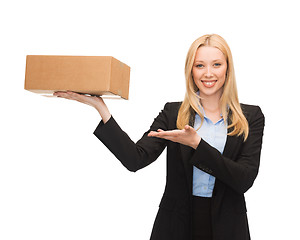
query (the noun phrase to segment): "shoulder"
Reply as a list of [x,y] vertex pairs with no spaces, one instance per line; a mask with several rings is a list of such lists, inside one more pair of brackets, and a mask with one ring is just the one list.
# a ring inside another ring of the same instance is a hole
[[170,117],[176,117],[177,119],[178,112],[182,103],[183,102],[167,102],[164,107],[164,110],[163,111],[167,113]]
[[159,116],[167,122],[168,126],[169,129],[173,129],[176,128],[176,124],[178,113],[180,107],[182,102],[167,102],[164,106],[163,110],[160,112]]
[[261,108],[257,105],[252,105],[241,103],[240,104],[241,108],[244,114],[251,115],[251,114],[261,112],[262,114],[262,112]]
[[183,102],[167,102],[164,107],[164,109],[170,109],[168,110],[178,111],[182,103]]
[[253,121],[259,119],[263,119],[264,121],[264,115],[261,109],[258,105],[252,105],[240,103],[241,108],[243,112],[243,113],[248,121]]

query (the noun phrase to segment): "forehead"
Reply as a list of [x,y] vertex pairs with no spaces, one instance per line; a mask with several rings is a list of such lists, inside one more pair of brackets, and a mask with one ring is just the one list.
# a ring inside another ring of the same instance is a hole
[[202,46],[197,49],[195,57],[195,61],[213,61],[218,59],[221,60],[226,60],[224,54],[219,49],[215,47],[206,46]]

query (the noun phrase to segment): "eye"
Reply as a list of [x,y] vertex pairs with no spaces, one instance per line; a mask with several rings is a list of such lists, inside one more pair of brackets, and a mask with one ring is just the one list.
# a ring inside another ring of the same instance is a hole
[[202,64],[197,64],[196,67],[199,68],[203,68],[205,66]]
[[222,65],[220,63],[216,63],[215,62],[214,66],[218,67]]

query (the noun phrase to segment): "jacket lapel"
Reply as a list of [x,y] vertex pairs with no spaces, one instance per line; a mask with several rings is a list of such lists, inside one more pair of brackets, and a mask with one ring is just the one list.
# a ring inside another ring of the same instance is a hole
[[[241,138],[242,137],[231,136],[227,135],[227,137],[223,153],[222,155],[229,158],[229,159],[233,159],[235,158],[234,153],[237,151],[235,151],[238,147],[239,143],[242,141]],[[215,209],[219,208],[216,206],[221,206],[224,193],[225,189],[225,184],[220,181],[216,178],[213,195],[213,202]],[[227,124],[230,125],[232,123],[231,118],[231,110],[229,110],[229,112],[227,120]],[[227,130],[227,133],[231,132],[234,129],[232,128],[231,128]]]
[[[223,153],[223,156],[225,156],[229,158],[234,159],[235,157],[234,155],[236,152],[238,145],[242,143],[243,140],[241,136],[231,136],[227,135],[227,137]],[[231,119],[231,115],[232,113],[230,109],[227,118],[227,122],[229,126],[232,122]],[[227,130],[227,133],[231,132],[234,129],[232,128],[231,128]]]
[[[223,152],[223,156],[224,154],[225,156],[231,152],[232,152],[232,147],[234,147],[234,138],[236,138],[228,135],[227,136],[226,141]],[[231,115],[232,113],[230,109],[228,114],[227,121],[228,126],[232,123],[231,119]],[[227,134],[234,129],[231,128],[227,130]]]

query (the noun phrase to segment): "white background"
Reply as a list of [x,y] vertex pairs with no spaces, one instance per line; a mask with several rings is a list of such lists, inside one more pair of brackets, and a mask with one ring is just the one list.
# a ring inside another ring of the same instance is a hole
[[217,33],[225,38],[232,50],[236,72],[240,102],[261,106],[266,118],[266,123],[260,171],[254,186],[246,194],[250,231],[253,239],[299,239],[299,159],[299,97],[299,13],[296,1],[152,1],[65,1],[61,0],[43,1],[7,1],[0,6],[1,41],[0,48],[1,114],[0,134],[1,138],[0,165],[0,240],[31,239],[135,239],[140,240],[149,238],[165,183],[165,153],[152,165],[135,173],[128,172],[92,133],[100,120],[97,112],[89,106],[63,99],[44,97],[24,90],[24,83],[26,56],[32,54],[55,55],[85,55],[112,56],[131,66],[130,100],[106,100],[110,110],[118,122],[134,141],[138,140],[147,129],[167,101],[182,101],[185,92],[184,67],[185,56],[190,45],[196,38],[207,33]]

